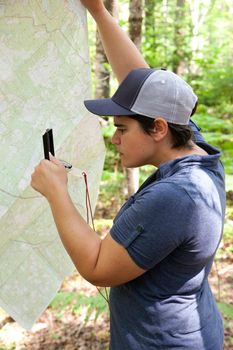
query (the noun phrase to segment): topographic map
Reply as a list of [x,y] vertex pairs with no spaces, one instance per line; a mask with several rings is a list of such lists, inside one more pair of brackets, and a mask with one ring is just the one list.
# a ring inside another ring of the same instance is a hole
[[87,173],[92,206],[94,210],[98,194],[98,190],[104,159],[104,146],[97,117],[89,115],[83,105],[83,99],[91,97],[90,66],[88,48],[86,13],[79,1],[34,0],[0,1],[0,175],[0,306],[24,328],[29,329],[48,305],[59,289],[64,277],[71,273],[74,267],[61,242],[56,230],[47,201],[30,187],[30,178],[34,168],[43,157],[42,135],[48,127],[53,129],[56,157],[72,164],[73,168],[69,174],[69,191],[75,204],[83,216],[86,216],[85,199],[86,191],[82,174],[83,170]]

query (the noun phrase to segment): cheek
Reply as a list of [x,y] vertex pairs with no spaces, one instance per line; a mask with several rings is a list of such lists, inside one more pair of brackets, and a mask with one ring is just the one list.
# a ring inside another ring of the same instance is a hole
[[154,151],[155,151],[153,143],[149,142],[151,141],[147,139],[145,140],[141,140],[143,141],[139,142],[135,148],[136,151],[137,149],[138,154],[142,157],[147,157],[153,155]]

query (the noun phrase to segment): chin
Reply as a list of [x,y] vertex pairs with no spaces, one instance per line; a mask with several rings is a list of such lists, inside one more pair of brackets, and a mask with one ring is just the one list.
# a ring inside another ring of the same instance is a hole
[[132,163],[122,162],[121,161],[122,166],[126,168],[130,168],[128,169],[133,168],[137,168],[144,165],[144,164],[133,163],[132,165]]
[[126,159],[121,159],[121,165],[126,168],[137,168],[148,164],[148,162],[142,160],[140,161],[141,160],[136,161],[134,160],[130,161]]

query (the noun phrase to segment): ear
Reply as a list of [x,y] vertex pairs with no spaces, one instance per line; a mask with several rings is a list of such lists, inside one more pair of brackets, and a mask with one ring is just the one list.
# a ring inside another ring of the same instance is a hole
[[167,136],[168,132],[168,125],[167,121],[163,118],[161,117],[159,117],[155,119],[154,123],[153,136],[156,141],[160,141],[164,139]]

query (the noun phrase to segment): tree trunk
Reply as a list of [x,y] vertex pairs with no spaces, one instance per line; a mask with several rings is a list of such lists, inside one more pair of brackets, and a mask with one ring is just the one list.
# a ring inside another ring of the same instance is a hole
[[129,35],[131,39],[135,44],[140,51],[141,46],[141,42],[142,22],[143,18],[142,15],[142,0],[130,0],[129,5]]
[[[135,44],[140,51],[141,46],[141,42],[142,22],[142,0],[130,0],[129,5],[129,34],[131,39]],[[139,169],[137,168],[129,168],[127,169],[126,170],[127,174],[127,178],[128,196],[130,196],[134,194],[137,190],[139,186]]]

